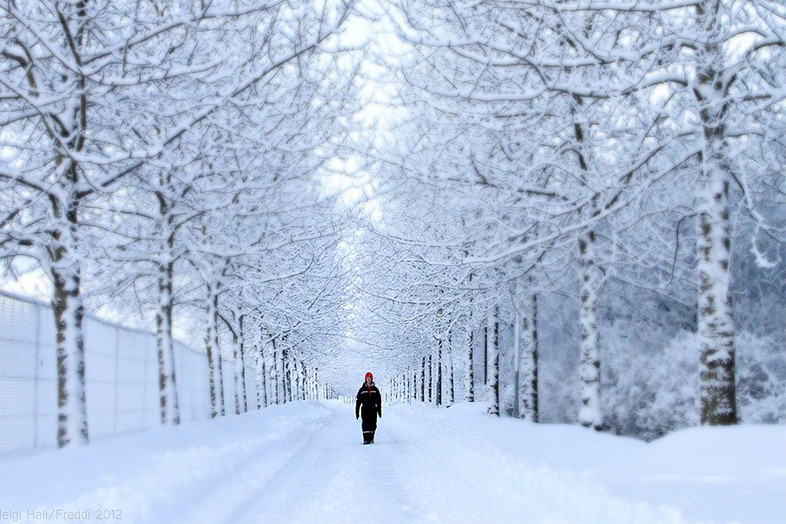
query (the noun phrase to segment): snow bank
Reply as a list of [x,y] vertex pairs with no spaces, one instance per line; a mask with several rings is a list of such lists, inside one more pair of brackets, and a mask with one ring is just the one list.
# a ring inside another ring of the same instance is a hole
[[188,423],[178,427],[163,427],[99,439],[84,448],[42,451],[33,455],[0,461],[0,509],[19,512],[18,522],[69,520],[34,518],[39,515],[57,515],[57,511],[88,511],[89,521],[105,520],[100,513],[114,517],[107,520],[130,522],[179,522],[189,513],[191,507],[219,486],[224,477],[239,474],[238,470],[251,459],[264,455],[267,460],[255,462],[261,466],[253,471],[254,481],[263,481],[277,473],[284,463],[301,449],[309,435],[322,425],[329,412],[318,403],[301,403],[277,406],[239,416]]

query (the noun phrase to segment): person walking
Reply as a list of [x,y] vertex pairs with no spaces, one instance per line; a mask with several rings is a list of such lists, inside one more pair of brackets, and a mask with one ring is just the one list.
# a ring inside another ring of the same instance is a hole
[[381,395],[378,389],[373,382],[373,374],[369,371],[365,376],[365,382],[358,392],[356,400],[356,419],[362,417],[363,444],[372,444],[377,426],[377,416],[382,417],[381,408]]

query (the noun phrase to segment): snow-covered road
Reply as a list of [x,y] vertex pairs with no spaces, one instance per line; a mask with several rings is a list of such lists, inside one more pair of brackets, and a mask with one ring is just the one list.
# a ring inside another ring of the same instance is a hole
[[392,429],[372,447],[362,446],[360,429],[351,415],[351,408],[339,405],[330,411],[323,426],[309,436],[304,447],[288,462],[270,482],[257,486],[257,490],[247,503],[240,506],[229,516],[229,521],[246,522],[361,522],[373,514],[375,523],[395,518],[396,522],[411,521],[419,515],[415,510],[417,502],[408,496],[406,488],[408,480],[402,473],[403,457],[412,456],[414,444],[399,439]]
[[[438,410],[419,405],[386,406],[374,446],[362,446],[360,429],[351,405],[335,402],[309,402],[270,407],[260,412],[101,439],[84,449],[32,452],[26,456],[0,457],[0,511],[17,511],[18,521],[38,521],[42,510],[73,520],[140,522],[385,523],[424,522],[609,523],[730,522],[786,522],[786,454],[766,457],[760,450],[776,451],[785,442],[786,430],[783,426],[688,430],[653,444],[591,432],[573,426],[533,425],[510,419],[497,420],[484,414],[482,405],[460,405]],[[711,459],[722,453],[728,462],[720,465]]]

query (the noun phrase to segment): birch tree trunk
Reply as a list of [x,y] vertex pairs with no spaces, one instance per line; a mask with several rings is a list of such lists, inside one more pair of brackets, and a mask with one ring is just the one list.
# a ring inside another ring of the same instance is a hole
[[[467,348],[466,385],[465,402],[475,402],[475,397],[474,385],[475,379],[474,354],[474,345],[475,341],[474,332],[474,325],[473,300],[470,295],[469,306],[469,310],[467,324]],[[471,273],[468,278],[470,286],[474,277]]]
[[452,342],[453,338],[452,334],[449,334],[448,339],[448,349],[447,353],[448,369],[448,405],[451,405],[455,403],[454,369],[453,362],[453,349]]
[[278,346],[275,338],[272,339],[273,351],[273,364],[271,371],[272,386],[274,390],[275,394],[274,400],[275,404],[281,404],[281,393],[280,380],[281,374],[279,371],[279,367],[280,363]]
[[297,363],[297,368],[298,372],[297,375],[298,379],[297,396],[298,400],[305,400],[305,385],[306,385],[304,376],[305,372],[305,366],[302,362],[298,360]]
[[305,372],[305,367],[303,363],[299,361],[296,361],[297,365],[297,375],[298,379],[297,388],[297,396],[298,400],[305,400],[305,380],[304,376]]
[[466,387],[465,402],[475,402],[474,382],[475,380],[474,371],[474,328],[472,324],[472,318],[470,315],[468,334],[466,378]]
[[[86,405],[83,321],[84,311],[80,290],[80,265],[65,246],[59,246],[54,250],[51,271],[53,286],[53,308],[56,331],[58,382],[58,421],[57,440],[59,448],[86,445],[89,441]],[[76,233],[75,228],[66,234],[72,235]]]
[[726,155],[728,148],[725,123],[728,111],[726,99],[732,73],[725,71],[720,31],[720,1],[714,0],[700,2],[696,7],[703,46],[698,53],[694,94],[699,102],[703,141],[700,180],[697,197],[698,227],[697,249],[699,290],[698,303],[698,331],[701,349],[700,360],[700,378],[701,424],[706,425],[728,425],[737,423],[735,379],[735,333],[731,297],[729,291],[731,247],[729,193],[731,178],[731,166]]
[[433,388],[433,374],[432,355],[428,355],[428,401],[431,405],[433,402],[433,396],[432,392]]
[[489,375],[488,386],[490,395],[488,413],[495,416],[499,416],[500,405],[499,398],[499,351],[498,347],[499,339],[499,307],[496,306],[488,318],[488,329],[492,332],[488,337],[487,357],[488,359],[488,371]]
[[581,309],[580,314],[581,358],[580,365],[581,399],[582,404],[579,414],[579,421],[583,427],[590,427],[598,431],[602,429],[603,422],[601,409],[600,386],[600,361],[598,345],[598,333],[596,307],[597,293],[599,277],[594,255],[595,241],[594,231],[590,231],[581,235],[579,240],[580,290]]
[[237,338],[235,342],[234,355],[234,363],[235,407],[236,414],[247,413],[247,402],[246,395],[244,355],[245,351],[244,320],[244,315],[238,315]]
[[299,364],[297,359],[290,359],[289,363],[291,380],[291,394],[290,401],[295,401],[299,399],[300,390],[299,389]]
[[442,395],[443,377],[442,355],[443,351],[443,343],[440,338],[438,341],[438,350],[436,362],[437,377],[436,386],[436,405],[441,407],[443,397]]
[[290,402],[293,400],[292,393],[292,379],[291,360],[289,348],[285,346],[282,351],[282,364],[284,372],[284,387],[285,385],[284,396],[285,402]]
[[214,284],[208,283],[208,303],[206,337],[206,348],[209,370],[209,384],[211,403],[211,419],[221,414],[223,415],[223,393],[220,387],[221,383],[217,323],[218,311],[218,296],[216,292]]
[[426,361],[426,357],[423,357],[422,362],[421,368],[421,372],[420,393],[421,393],[420,398],[421,402],[425,402],[425,377]]
[[174,264],[169,257],[170,251],[164,250],[161,255],[164,259],[158,264],[158,306],[156,312],[156,335],[159,376],[160,416],[162,424],[170,423],[176,425],[180,423],[179,404],[176,385],[175,366],[172,330],[173,299],[172,301]]
[[518,339],[519,345],[518,370],[518,408],[519,418],[534,422],[538,422],[538,363],[537,322],[537,294],[532,294],[529,306],[525,308],[518,323],[518,327],[520,331]]
[[[581,234],[578,239],[579,256],[580,300],[580,367],[581,399],[582,405],[579,411],[579,421],[581,425],[600,431],[603,425],[601,405],[599,337],[596,312],[597,294],[600,282],[599,271],[596,261],[595,248],[596,239],[594,229]],[[589,162],[592,153],[591,144],[587,136],[589,132],[580,121],[579,110],[585,104],[581,96],[572,95],[575,104],[572,108],[574,119],[574,132],[578,167],[584,184],[589,184]],[[598,192],[591,199],[591,216],[596,216],[599,212],[597,205]]]
[[489,336],[488,317],[486,323],[483,327],[483,339],[484,361],[483,378],[483,382],[484,386],[489,386]]
[[267,407],[267,399],[266,370],[264,348],[264,342],[260,342],[257,354],[256,369],[256,376],[257,408],[260,409]]
[[176,384],[174,352],[172,334],[174,263],[172,256],[175,246],[176,234],[171,204],[163,189],[171,185],[171,170],[161,170],[158,179],[158,188],[154,191],[158,204],[158,217],[157,232],[162,242],[161,252],[157,261],[158,269],[158,300],[156,314],[156,326],[159,378],[160,416],[162,424],[170,423],[176,425],[180,423],[179,406]]
[[411,404],[412,396],[415,386],[414,375],[409,368],[406,373],[406,383],[407,381],[406,395],[407,403]]
[[218,323],[216,320],[216,328],[215,335],[216,339],[215,352],[217,368],[216,372],[217,384],[218,408],[218,413],[222,416],[226,415],[225,403],[224,384],[223,363],[223,359],[220,346],[218,342],[218,330],[217,332]]

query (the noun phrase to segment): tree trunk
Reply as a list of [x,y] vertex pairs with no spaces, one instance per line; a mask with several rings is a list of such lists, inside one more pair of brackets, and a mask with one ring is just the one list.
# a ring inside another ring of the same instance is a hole
[[[578,240],[580,276],[580,300],[581,304],[580,319],[581,354],[580,367],[581,399],[582,405],[579,412],[579,420],[582,426],[601,431],[603,423],[601,405],[599,337],[596,310],[597,294],[600,284],[599,271],[595,256],[595,231],[591,230],[580,235]],[[574,128],[579,168],[582,175],[582,182],[586,183],[589,168],[588,157],[591,153],[591,146],[587,142],[585,134],[585,125],[581,123],[575,113],[583,104],[582,96],[572,95],[575,103],[572,109],[575,121]],[[597,193],[592,198],[591,216],[597,216]]]
[[[469,304],[469,309],[467,325],[468,341],[467,353],[466,382],[465,402],[475,402],[475,397],[474,385],[475,379],[474,354],[474,345],[475,341],[474,334],[474,301],[472,295],[470,295]],[[471,272],[468,277],[469,287],[471,287],[473,276]]]
[[291,358],[289,361],[290,374],[291,380],[291,394],[290,401],[295,401],[299,399],[299,365],[297,360]]
[[472,317],[470,317],[468,336],[468,349],[467,362],[466,390],[465,401],[468,402],[475,402],[474,382],[475,380],[474,373],[474,345],[475,341],[474,336],[474,328],[472,324]]
[[264,341],[260,343],[258,350],[256,366],[257,408],[260,409],[267,407],[267,387],[266,370],[264,348],[265,343]]
[[235,341],[234,356],[234,370],[235,410],[237,415],[247,412],[246,385],[245,384],[245,357],[244,319],[244,315],[238,315],[237,338]]
[[589,427],[599,431],[603,425],[600,394],[600,364],[596,307],[597,291],[599,283],[598,269],[595,262],[594,250],[595,236],[594,231],[590,231],[579,238],[579,257],[581,286],[580,291],[581,311],[580,315],[581,337],[581,353],[580,376],[582,388],[582,406],[579,413],[579,420],[582,426]]
[[449,372],[448,377],[449,384],[448,393],[448,405],[451,405],[455,403],[454,373],[453,360],[452,334],[449,334],[448,339],[448,349],[447,353],[448,367]]
[[532,294],[529,307],[525,308],[518,324],[520,331],[519,341],[518,378],[518,408],[519,418],[534,422],[538,422],[538,363],[537,322],[537,295]]
[[[155,194],[158,201],[158,233],[162,243],[161,251],[158,262],[158,301],[156,313],[156,326],[159,378],[160,416],[162,424],[171,423],[175,425],[180,423],[178,398],[176,384],[174,355],[172,333],[174,264],[172,256],[175,246],[175,231],[173,225],[174,221],[170,202],[162,190],[157,190]],[[163,188],[171,184],[171,173],[163,169],[159,175],[159,186]]]
[[304,396],[305,388],[305,382],[303,378],[304,369],[304,365],[300,361],[296,361],[297,381],[297,400],[305,400],[305,394]]
[[421,386],[420,390],[421,394],[420,398],[421,402],[425,402],[425,389],[426,357],[424,356],[422,360],[421,373]]
[[499,351],[498,347],[499,341],[499,307],[496,305],[488,320],[487,331],[491,329],[491,336],[488,336],[487,353],[489,378],[490,404],[487,412],[492,415],[499,416],[500,403],[499,400]]
[[59,448],[86,445],[89,441],[86,405],[83,321],[84,311],[80,290],[80,270],[78,261],[70,258],[65,247],[57,247],[51,271],[53,283],[53,308],[56,330],[58,381],[58,424],[57,439]]
[[[218,343],[218,335],[216,330],[216,352],[217,374],[218,409],[220,416],[225,416],[226,412],[225,407],[224,379],[223,370],[223,358],[220,346]],[[216,321],[216,327],[219,325]]]
[[[161,424],[170,423],[176,425],[180,423],[178,395],[176,385],[174,352],[172,335],[173,283],[174,263],[168,259],[159,264],[158,269],[159,274],[158,283],[158,306],[156,312],[156,337],[158,357],[160,409]],[[170,251],[161,254],[168,257]],[[173,246],[168,243],[169,248]]]
[[284,392],[285,402],[292,402],[293,399],[292,394],[292,381],[291,360],[289,348],[285,346],[282,351],[282,364],[284,372],[284,382],[285,390]]
[[432,395],[433,387],[433,374],[432,355],[428,355],[428,401],[431,405],[433,402],[433,393]]
[[218,339],[217,322],[218,296],[214,288],[213,284],[208,284],[208,301],[206,343],[206,348],[209,370],[209,384],[211,403],[211,418],[214,418],[220,414],[223,415],[223,392],[221,386],[221,379],[220,375],[221,371]]
[[704,61],[697,65],[694,93],[699,103],[703,137],[701,176],[697,195],[698,227],[697,249],[699,290],[698,305],[698,331],[701,349],[700,360],[700,381],[701,421],[702,425],[728,425],[737,423],[735,379],[736,370],[735,355],[735,332],[731,297],[729,291],[731,247],[729,195],[732,167],[726,155],[728,148],[725,123],[728,110],[726,99],[731,79],[724,71],[723,51],[718,42],[720,28],[718,0],[701,2],[696,8],[705,43],[701,57]]
[[283,397],[282,393],[283,389],[281,384],[282,380],[281,363],[280,353],[276,339],[272,339],[273,349],[273,367],[271,371],[272,375],[273,383],[275,394],[275,404],[281,404],[283,401]]
[[442,387],[443,383],[442,370],[442,341],[440,338],[438,341],[438,350],[436,362],[437,375],[436,392],[436,405],[441,407],[442,403]]
[[306,380],[307,379],[306,374],[306,369],[305,364],[301,362],[300,365],[300,371],[299,375],[300,379],[299,390],[299,400],[306,400],[307,383]]
[[412,393],[414,389],[414,377],[408,368],[406,375],[406,389],[405,393],[407,402],[411,404]]
[[484,358],[483,382],[487,387],[489,383],[489,341],[488,324],[483,326],[483,330]]

